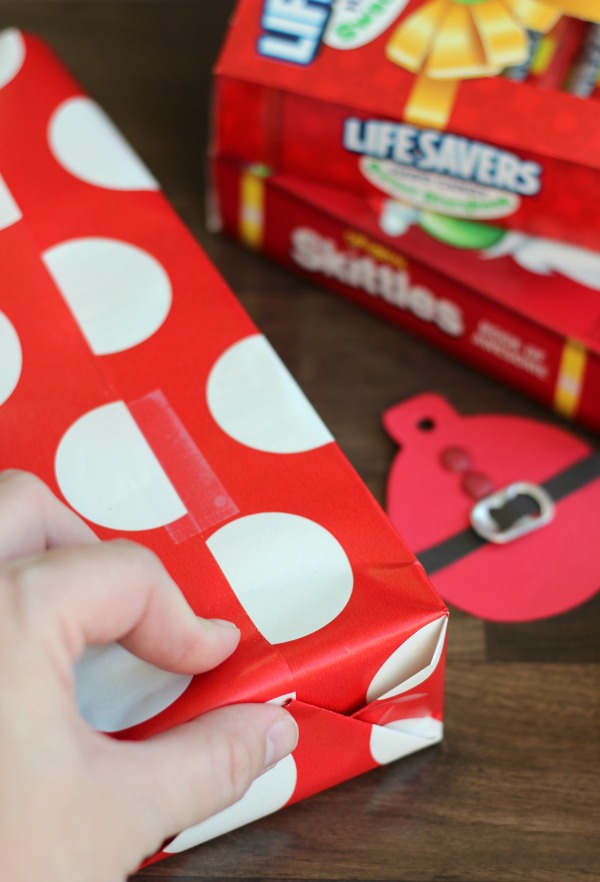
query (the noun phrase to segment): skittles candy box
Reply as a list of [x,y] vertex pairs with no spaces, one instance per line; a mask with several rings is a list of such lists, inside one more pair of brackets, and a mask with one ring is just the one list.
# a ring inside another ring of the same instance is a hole
[[213,162],[216,201],[219,215],[214,220],[227,232],[301,274],[367,308],[545,404],[566,417],[600,431],[600,254],[580,247],[415,208],[384,197],[364,199],[350,193],[282,175],[270,175],[264,167],[245,168],[220,158]]
[[441,741],[447,612],[420,565],[359,478],[267,340],[258,331],[164,197],[157,182],[98,105],[82,91],[44,44],[13,29],[0,33],[0,119],[11,137],[0,139],[0,467],[35,472],[104,539],[124,536],[142,543],[159,555],[197,615],[234,620],[242,634],[239,650],[219,668],[197,677],[168,673],[138,659],[118,644],[89,648],[77,664],[76,679],[78,706],[89,724],[117,739],[145,739],[216,707],[237,702],[285,702],[300,725],[297,751],[259,778],[239,803],[165,844],[159,858],[186,849],[342,781]]
[[570,85],[587,35],[586,22],[600,24],[600,0],[320,0],[240,0],[216,70],[214,153],[245,164],[265,164],[274,171],[340,187],[359,195],[389,197],[420,211],[429,211],[471,221],[486,221],[533,235],[600,249],[600,102],[582,99]]

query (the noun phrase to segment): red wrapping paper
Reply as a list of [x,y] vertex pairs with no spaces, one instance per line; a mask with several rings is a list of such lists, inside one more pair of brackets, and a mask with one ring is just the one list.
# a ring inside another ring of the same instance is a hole
[[77,691],[81,711],[94,726],[119,738],[143,739],[224,703],[288,699],[301,731],[298,750],[259,780],[239,804],[173,841],[158,857],[181,850],[371,768],[441,740],[446,610],[413,556],[343,456],[318,416],[166,201],[154,179],[109,120],[40,41],[11,29],[0,34],[0,128],[12,136],[0,139],[0,263],[4,279],[0,295],[0,466],[34,471],[105,539],[124,534],[152,548],[160,556],[198,615],[233,619],[243,632],[239,651],[216,670],[193,679],[161,672],[114,645],[88,650],[77,667]]

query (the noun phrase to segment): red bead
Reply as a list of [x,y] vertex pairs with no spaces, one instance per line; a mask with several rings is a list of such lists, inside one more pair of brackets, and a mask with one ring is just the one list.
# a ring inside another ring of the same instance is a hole
[[464,476],[461,483],[461,487],[464,493],[473,499],[478,500],[490,494],[494,488],[493,482],[484,474],[476,472],[467,472]]
[[471,462],[470,454],[465,449],[458,447],[447,447],[440,453],[440,461],[443,467],[448,470],[455,473],[464,473],[470,468]]

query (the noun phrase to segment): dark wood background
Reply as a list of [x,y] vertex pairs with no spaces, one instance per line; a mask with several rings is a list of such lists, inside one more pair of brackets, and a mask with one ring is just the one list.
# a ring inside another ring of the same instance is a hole
[[[446,739],[442,745],[350,782],[138,874],[139,882],[210,880],[377,880],[461,882],[557,882],[599,879],[599,811],[598,630],[600,602],[596,599],[562,617],[520,625],[488,624],[453,610],[448,653]],[[162,183],[166,193],[262,330],[266,333],[376,497],[383,503],[385,478],[396,450],[380,426],[381,411],[404,398],[425,390],[444,394],[462,413],[507,412],[561,424],[550,413],[378,319],[205,231],[203,214],[204,160],[209,114],[210,70],[223,36],[234,0],[0,0],[0,25],[29,29],[50,41],[82,84],[106,109]],[[574,429],[580,436],[597,445],[599,441]]]

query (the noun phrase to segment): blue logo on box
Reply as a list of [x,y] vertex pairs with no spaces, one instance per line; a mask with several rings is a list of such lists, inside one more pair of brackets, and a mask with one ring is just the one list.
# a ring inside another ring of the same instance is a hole
[[258,52],[265,57],[305,66],[312,63],[321,44],[330,15],[334,0],[265,0],[261,23],[262,34],[258,41]]

